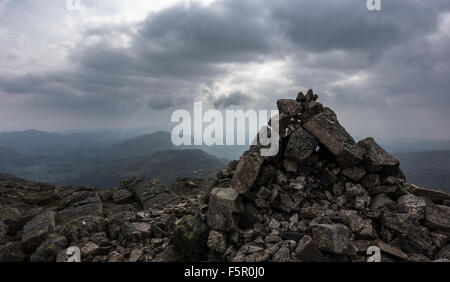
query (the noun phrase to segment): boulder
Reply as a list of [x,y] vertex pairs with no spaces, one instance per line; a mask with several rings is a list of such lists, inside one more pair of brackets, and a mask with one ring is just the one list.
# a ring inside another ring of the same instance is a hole
[[133,196],[128,190],[124,189],[115,189],[112,193],[112,198],[115,203],[122,204],[130,202],[132,200]]
[[237,226],[238,220],[237,215],[243,212],[244,208],[242,203],[237,192],[232,188],[216,188],[211,191],[210,196],[207,217],[207,222],[210,228],[216,230],[224,231],[226,232],[234,230]]
[[288,116],[293,116],[301,112],[303,108],[302,104],[295,100],[291,99],[282,99],[277,101],[277,106],[280,114],[284,114]]
[[248,192],[253,186],[260,172],[261,167],[264,161],[264,159],[255,152],[251,151],[246,151],[240,159],[233,176],[232,181],[232,187],[240,194],[244,194]]
[[358,182],[366,175],[366,171],[363,168],[359,167],[352,167],[354,168],[349,168],[343,169],[342,174],[351,180]]
[[205,259],[205,255],[207,251],[207,243],[209,235],[208,225],[200,218],[196,216],[187,215],[180,223],[175,230],[174,235],[174,242],[177,248],[183,256],[192,261],[200,261]]
[[55,229],[55,212],[51,211],[46,211],[37,216],[30,221],[24,226],[22,240],[23,245],[25,252],[29,253],[33,253],[43,242],[47,240],[50,235],[54,233]]
[[26,256],[22,250],[22,245],[18,242],[10,242],[2,246],[0,246],[0,262],[22,262],[26,260]]
[[134,212],[128,211],[123,211],[109,216],[107,222],[107,227],[110,238],[114,240],[118,238],[121,232],[122,228],[126,223],[130,222],[136,218],[136,214]]
[[37,208],[33,208],[27,211],[25,211],[10,219],[8,225],[8,234],[12,236],[14,236],[20,231],[21,231],[26,223],[35,217],[39,214],[42,213],[43,209],[39,207]]
[[39,246],[35,252],[31,255],[30,260],[32,262],[55,262],[56,256],[59,252],[67,247],[67,241],[65,237],[56,235],[51,235],[46,241]]
[[146,239],[151,238],[152,225],[150,223],[144,222],[127,222],[121,227],[121,232],[119,236],[119,240],[125,245],[127,245],[131,243],[144,243]]
[[138,181],[125,183],[123,184],[134,196],[138,202],[142,205],[144,209],[159,208],[163,207],[171,203],[174,203],[178,199],[175,195],[171,193],[169,189],[163,181],[157,179],[150,182]]
[[0,244],[1,244],[6,235],[8,230],[8,226],[1,221],[0,222]]
[[339,224],[319,224],[312,227],[313,241],[317,245],[319,249],[336,254],[342,254],[346,251],[349,246],[349,240],[351,233],[349,229],[345,225]]
[[425,209],[425,225],[433,229],[436,229],[446,231],[450,231],[450,207],[446,206],[438,205],[427,205]]
[[399,211],[403,213],[407,213],[410,217],[415,219],[419,221],[423,219],[425,215],[425,210],[426,204],[425,199],[408,194],[399,198],[397,202]]
[[58,207],[57,218],[58,222],[66,223],[78,218],[86,216],[102,216],[102,203],[97,193],[92,191],[76,191],[64,199]]
[[363,159],[363,152],[360,147],[358,147],[354,140],[346,130],[341,126],[336,117],[335,113],[328,108],[325,108],[323,112],[315,116],[302,126],[314,136],[324,146],[334,155],[341,166],[346,167],[352,167],[360,163]]
[[339,210],[339,215],[342,219],[345,224],[349,227],[352,232],[356,232],[361,230],[364,226],[365,225],[365,221],[359,216],[358,217],[358,212],[355,210]]
[[307,131],[302,128],[298,128],[290,137],[287,146],[285,150],[285,156],[287,157],[296,159],[300,163],[301,163],[308,159],[315,151],[318,145],[317,141],[314,136]]
[[221,255],[224,254],[227,248],[226,240],[224,234],[220,232],[212,230],[209,233],[207,244],[208,248],[213,252]]
[[416,185],[408,183],[403,183],[403,187],[412,194],[419,197],[424,197],[438,204],[442,204],[446,201],[450,201],[450,194],[442,191],[426,188]]
[[399,161],[392,156],[376,143],[374,139],[369,137],[365,139],[358,142],[358,146],[364,151],[364,159],[363,163],[366,169],[370,172],[377,172],[383,169],[388,169],[397,168],[399,165]]

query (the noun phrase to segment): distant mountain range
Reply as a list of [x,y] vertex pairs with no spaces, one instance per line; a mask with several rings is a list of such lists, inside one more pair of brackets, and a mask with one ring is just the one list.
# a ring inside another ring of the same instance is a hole
[[[11,173],[23,178],[38,181],[69,185],[88,185],[108,188],[119,185],[119,181],[128,177],[139,176],[149,179],[157,177],[170,184],[178,177],[187,176],[209,177],[224,167],[229,160],[237,159],[249,146],[174,146],[171,141],[170,133],[161,131],[125,139],[124,134],[98,133],[84,133],[62,134],[31,130],[20,132],[0,133],[0,173]],[[450,191],[450,141],[424,141],[422,142],[383,145],[386,149],[394,154],[401,162],[401,166],[407,177],[408,181],[433,188]]]
[[440,189],[450,193],[450,150],[445,150],[441,151],[428,151],[420,152],[398,153],[393,155],[400,160],[401,167],[407,178],[408,182],[427,187]]

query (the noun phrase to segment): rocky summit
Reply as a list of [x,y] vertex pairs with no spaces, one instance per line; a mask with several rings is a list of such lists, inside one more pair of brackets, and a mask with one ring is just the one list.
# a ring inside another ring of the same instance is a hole
[[170,187],[158,180],[149,182],[136,178],[123,181],[119,189],[105,190],[89,187],[63,187],[26,181],[10,175],[0,175],[0,261],[67,261],[67,247],[78,246],[81,252],[81,261],[98,262],[173,262],[178,261],[291,262],[368,261],[367,249],[372,246],[380,248],[382,261],[450,261],[450,194],[417,186],[407,182],[397,160],[370,138],[356,142],[340,123],[335,113],[317,101],[319,97],[310,90],[305,94],[299,93],[295,99],[283,99],[278,101],[280,129],[279,151],[276,156],[263,157],[258,153],[262,146],[256,144],[243,154],[239,161],[233,161],[213,179],[206,180],[189,178],[179,179]]

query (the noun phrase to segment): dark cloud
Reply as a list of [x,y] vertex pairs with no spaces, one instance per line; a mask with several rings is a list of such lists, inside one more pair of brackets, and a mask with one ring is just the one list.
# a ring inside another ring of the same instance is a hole
[[[53,109],[65,109],[82,119],[86,116],[102,115],[101,121],[126,119],[130,112],[151,111],[158,113],[174,107],[190,104],[200,96],[206,96],[216,108],[261,106],[272,107],[277,98],[295,95],[294,89],[315,88],[323,102],[342,111],[344,121],[351,125],[355,132],[362,135],[369,131],[362,126],[376,117],[380,124],[380,133],[430,138],[430,127],[438,126],[439,132],[450,132],[447,109],[450,103],[448,74],[450,70],[449,32],[450,26],[450,4],[448,0],[425,1],[412,0],[382,1],[382,11],[368,12],[364,1],[308,1],[219,0],[207,5],[176,5],[149,15],[142,21],[135,23],[100,24],[84,27],[81,36],[69,50],[69,65],[57,70],[45,70],[24,74],[0,73],[0,89],[6,97],[28,95],[26,103],[46,110],[50,115]],[[390,127],[391,119],[397,119],[399,125]],[[257,75],[260,68],[268,69]],[[410,115],[412,108],[417,114]],[[418,132],[417,125],[423,127]]]
[[250,102],[252,100],[249,95],[247,95],[238,91],[228,94],[230,95],[223,96],[213,99],[213,104],[215,108],[219,109],[223,109],[227,108],[231,106],[244,106]]

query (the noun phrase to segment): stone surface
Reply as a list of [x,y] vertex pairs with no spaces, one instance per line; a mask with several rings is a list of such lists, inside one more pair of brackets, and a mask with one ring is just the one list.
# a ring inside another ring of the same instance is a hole
[[207,243],[209,234],[208,227],[205,222],[198,217],[192,216],[186,216],[175,230],[174,237],[174,242],[177,247],[184,256],[193,261],[199,261],[203,259],[206,252],[207,247]]
[[405,195],[401,197],[400,197],[397,202],[399,211],[403,213],[406,213],[411,217],[417,220],[422,220],[425,216],[425,211],[426,203],[424,199],[413,195]]
[[383,169],[391,169],[399,166],[399,161],[396,159],[377,144],[373,138],[367,138],[358,142],[358,146],[364,151],[364,160],[363,164],[369,172],[377,172]]
[[293,116],[301,112],[302,110],[302,104],[292,99],[281,99],[277,101],[277,106],[280,114],[284,114],[288,116]]
[[312,228],[313,239],[316,245],[322,250],[333,253],[338,254],[342,254],[348,248],[349,244],[349,238],[351,233],[349,229],[345,225],[339,224],[320,224]]
[[232,186],[238,193],[243,194],[247,192],[251,189],[257,178],[264,160],[256,153],[251,151],[247,151],[240,159],[233,176],[232,181]]
[[446,206],[438,205],[427,205],[425,209],[425,224],[431,228],[440,230],[449,231],[450,231],[450,207]]
[[55,231],[55,213],[52,211],[46,211],[37,216],[27,223],[24,227],[22,239],[24,250],[28,253],[32,253]]
[[301,163],[308,159],[315,151],[317,147],[318,143],[314,136],[307,131],[299,127],[290,137],[287,145],[285,151],[285,156],[288,157],[293,158],[297,161]]
[[216,188],[211,191],[211,194],[209,200],[209,204],[207,218],[207,222],[210,227],[215,230],[230,231],[234,229],[237,225],[237,221],[236,214],[237,214],[243,211],[243,206],[238,193],[232,188]]
[[306,130],[316,137],[318,141],[330,151],[336,158],[339,163],[344,167],[351,167],[360,163],[363,158],[363,151],[357,145],[353,139],[343,127],[339,123],[334,112],[327,108],[325,108],[323,112],[317,115],[303,125]]

